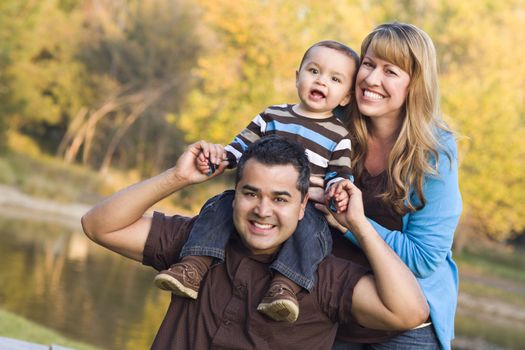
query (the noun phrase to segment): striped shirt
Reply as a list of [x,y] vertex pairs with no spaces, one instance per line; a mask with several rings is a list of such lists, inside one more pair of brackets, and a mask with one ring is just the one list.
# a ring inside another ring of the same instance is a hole
[[351,144],[348,132],[343,123],[334,116],[321,119],[315,119],[302,116],[293,111],[292,104],[271,106],[255,117],[245,129],[225,148],[231,168],[235,167],[237,162],[249,145],[266,135],[276,134],[301,143],[306,149],[306,153],[310,162],[311,174],[324,179],[326,189],[334,183],[344,179],[352,179],[350,158]]

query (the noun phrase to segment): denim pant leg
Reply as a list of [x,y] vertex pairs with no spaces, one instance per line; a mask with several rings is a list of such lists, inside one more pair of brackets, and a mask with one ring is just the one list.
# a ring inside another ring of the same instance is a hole
[[368,345],[367,349],[374,350],[440,350],[440,345],[432,325],[430,325],[425,327],[409,330],[383,343],[371,344]]
[[302,287],[309,291],[314,286],[316,269],[318,265],[332,250],[332,240],[330,231],[326,220],[323,214],[314,207],[313,203],[308,202],[303,219],[299,221],[298,225],[294,233],[284,243],[278,254],[276,260],[269,266]]
[[202,208],[193,226],[189,236],[180,254],[180,258],[190,255],[195,256],[208,256],[217,258],[223,261],[225,257],[225,248],[234,229],[232,209],[232,204],[234,197],[234,190],[228,190],[208,200]]
[[344,342],[338,341],[336,340],[333,345],[332,350],[364,350],[366,345],[367,344],[363,344]]

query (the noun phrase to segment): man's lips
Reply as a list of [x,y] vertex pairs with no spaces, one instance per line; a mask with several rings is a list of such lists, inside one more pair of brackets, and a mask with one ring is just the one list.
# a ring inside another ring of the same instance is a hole
[[267,223],[255,220],[251,219],[253,220],[249,220],[249,222],[257,231],[262,232],[267,231],[272,229],[277,225],[275,225],[271,223]]

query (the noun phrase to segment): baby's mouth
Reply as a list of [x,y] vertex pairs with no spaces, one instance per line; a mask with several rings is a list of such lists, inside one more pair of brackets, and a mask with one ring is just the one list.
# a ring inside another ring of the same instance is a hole
[[315,99],[322,99],[326,98],[326,96],[322,91],[314,89],[310,91],[310,96],[311,96]]

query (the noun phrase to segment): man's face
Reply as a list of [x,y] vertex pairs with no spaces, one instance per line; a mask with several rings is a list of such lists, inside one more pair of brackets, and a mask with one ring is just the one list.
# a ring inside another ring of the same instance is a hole
[[295,231],[298,221],[303,218],[308,196],[301,200],[301,192],[297,189],[298,171],[291,165],[265,165],[251,158],[245,164],[242,177],[236,186],[235,197],[233,205],[233,218],[235,226],[245,245],[254,254],[271,254],[278,250],[281,244]]

